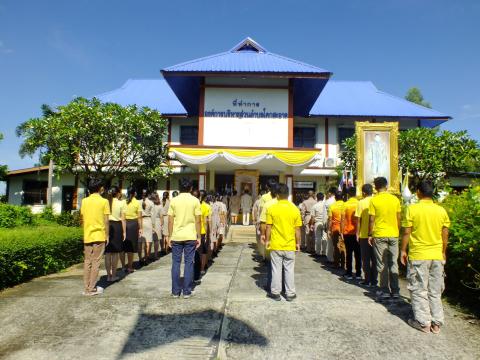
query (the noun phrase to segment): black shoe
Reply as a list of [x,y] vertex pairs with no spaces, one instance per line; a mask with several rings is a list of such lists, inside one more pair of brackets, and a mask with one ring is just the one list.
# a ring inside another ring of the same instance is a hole
[[297,298],[297,295],[295,294],[293,295],[284,297],[286,298],[286,301],[290,302]]
[[267,296],[268,297],[276,301],[281,301],[281,296],[278,294],[268,293]]

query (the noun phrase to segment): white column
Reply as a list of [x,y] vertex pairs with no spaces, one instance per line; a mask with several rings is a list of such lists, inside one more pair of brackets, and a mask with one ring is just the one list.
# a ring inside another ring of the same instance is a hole
[[286,184],[289,189],[289,198],[288,196],[289,201],[293,201],[293,175],[289,174],[291,175],[285,175],[286,180]]
[[201,190],[206,190],[206,165],[199,165],[198,172],[198,189]]

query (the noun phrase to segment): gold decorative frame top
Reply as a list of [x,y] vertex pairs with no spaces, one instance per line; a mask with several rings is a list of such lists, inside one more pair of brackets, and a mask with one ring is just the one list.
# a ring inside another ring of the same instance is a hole
[[365,158],[364,147],[365,131],[388,131],[390,140],[390,181],[388,185],[389,192],[399,193],[400,186],[398,164],[398,137],[399,131],[398,122],[370,123],[372,122],[355,122],[356,144],[357,168],[357,194],[361,194],[361,188],[364,184],[365,179],[364,168],[364,160]]

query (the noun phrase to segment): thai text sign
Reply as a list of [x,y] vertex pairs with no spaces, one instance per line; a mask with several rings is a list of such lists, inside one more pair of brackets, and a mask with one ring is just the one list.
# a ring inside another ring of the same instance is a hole
[[234,88],[236,89],[208,87],[205,90],[204,117],[204,145],[221,146],[272,147],[288,147],[288,89],[270,89]]

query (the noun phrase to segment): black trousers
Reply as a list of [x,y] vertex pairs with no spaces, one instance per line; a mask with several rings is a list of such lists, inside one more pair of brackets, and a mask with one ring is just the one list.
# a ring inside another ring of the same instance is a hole
[[353,265],[352,263],[354,254],[355,258],[355,269],[357,277],[361,277],[361,255],[360,244],[356,239],[356,235],[344,235],[344,239],[346,248],[346,269],[347,267],[346,274],[349,275],[353,275],[352,270]]

